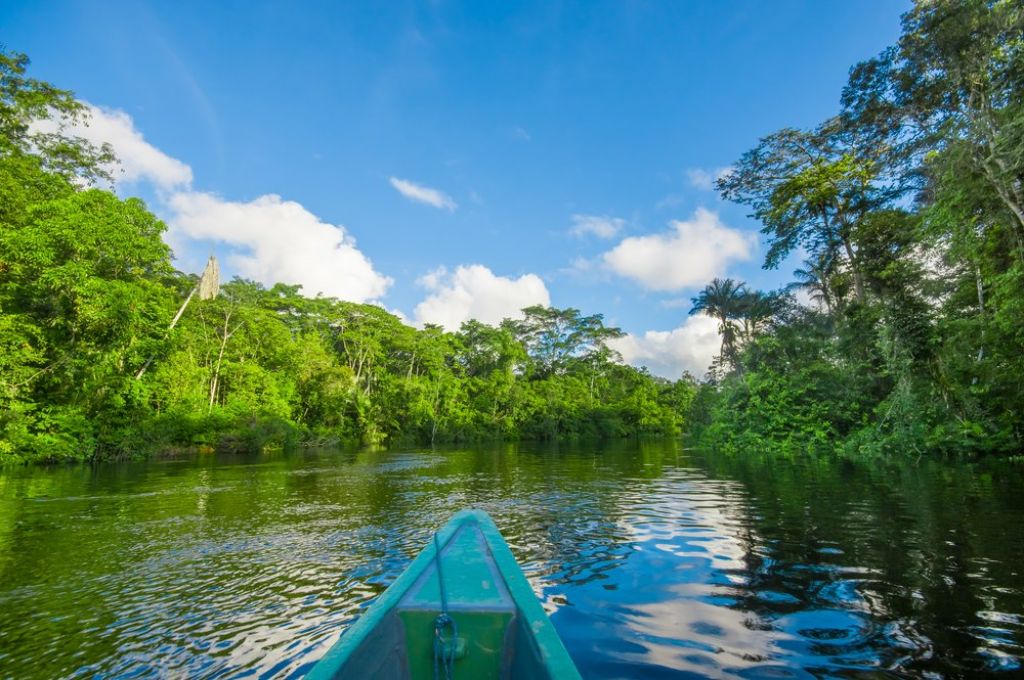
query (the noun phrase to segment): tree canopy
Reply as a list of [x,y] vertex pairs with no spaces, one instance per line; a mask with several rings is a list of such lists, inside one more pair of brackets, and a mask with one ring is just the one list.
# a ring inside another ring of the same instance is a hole
[[665,381],[623,364],[606,343],[623,332],[604,325],[601,315],[585,315],[575,309],[527,307],[522,318],[490,326],[471,320],[455,333],[433,326],[412,328],[381,307],[304,294],[299,286],[283,283],[268,287],[239,278],[222,285],[218,297],[196,296],[183,307],[198,278],[175,270],[163,234],[166,227],[136,198],[125,199],[89,184],[104,177],[111,153],[67,134],[66,127],[45,134],[36,131],[35,121],[46,116],[85,123],[88,111],[71,93],[25,76],[29,61],[23,55],[1,53],[0,64],[0,462],[130,457],[179,448],[211,447],[247,449],[301,442],[430,442],[498,438],[614,437],[679,433],[695,386],[691,380]]
[[[785,129],[764,138],[718,183],[723,197],[751,207],[769,241],[765,267],[775,267],[799,247],[807,256],[790,291],[807,295],[810,305],[798,305],[792,296],[780,296],[767,324],[746,321],[740,295],[722,312],[716,293],[723,283],[716,280],[696,299],[696,309],[714,315],[733,338],[724,338],[721,361],[731,369],[717,385],[704,386],[697,400],[703,441],[729,447],[844,448],[854,451],[988,453],[1021,451],[1024,436],[1024,244],[1024,5],[1006,0],[921,0],[904,17],[900,41],[877,57],[853,66],[838,114],[810,131]],[[729,328],[746,323],[741,347]]]

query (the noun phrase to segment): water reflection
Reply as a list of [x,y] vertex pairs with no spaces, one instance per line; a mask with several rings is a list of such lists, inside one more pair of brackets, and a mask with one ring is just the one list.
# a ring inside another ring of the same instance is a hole
[[39,678],[150,675],[294,677],[301,675],[406,565],[436,527],[458,508],[480,506],[493,514],[585,677],[810,677],[872,674],[959,675],[1020,670],[1024,639],[1024,519],[1020,468],[1009,464],[867,463],[718,456],[681,451],[671,442],[594,449],[515,448],[422,452],[304,452],[247,458],[213,458],[76,468],[8,470],[0,474],[0,676]]

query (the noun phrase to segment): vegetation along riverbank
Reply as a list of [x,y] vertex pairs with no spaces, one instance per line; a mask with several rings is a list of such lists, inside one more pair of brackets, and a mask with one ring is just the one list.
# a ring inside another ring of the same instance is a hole
[[972,1],[920,2],[904,16],[899,43],[851,69],[838,114],[811,130],[783,129],[764,138],[717,181],[723,197],[747,205],[762,224],[768,247],[764,267],[772,268],[797,251],[807,257],[789,291],[803,291],[813,302],[811,307],[787,305],[785,296],[748,291],[736,281],[715,281],[697,297],[698,307],[720,319],[723,340],[716,381],[702,389],[693,414],[704,443],[728,448],[813,449],[841,444],[846,450],[871,453],[1019,453],[1024,435],[1024,37],[1024,4]]
[[836,115],[812,129],[783,129],[764,138],[717,179],[722,197],[747,206],[764,227],[767,269],[779,267],[796,253],[806,259],[791,287],[763,293],[732,279],[716,279],[694,298],[693,311],[719,319],[721,352],[702,384],[686,375],[672,382],[623,364],[608,342],[622,335],[599,314],[537,306],[496,326],[469,320],[455,333],[430,325],[416,329],[381,307],[305,295],[299,286],[234,279],[211,293],[195,295],[201,280],[175,270],[162,223],[141,201],[108,191],[111,150],[33,122],[48,118],[75,121],[87,113],[72,94],[29,77],[27,57],[10,51],[0,58],[0,462],[83,460],[145,455],[179,447],[257,448],[301,441],[420,442],[693,434],[702,445],[726,449],[817,450],[960,454],[1020,452],[1024,432],[1024,39],[1024,8],[1018,2],[921,2],[905,15],[898,44],[852,69]]
[[525,318],[492,326],[470,320],[453,334],[433,325],[415,329],[381,307],[306,295],[295,285],[265,286],[239,278],[222,285],[218,296],[192,295],[200,279],[175,270],[162,223],[136,198],[122,199],[105,188],[111,151],[60,132],[37,132],[31,122],[56,112],[70,121],[85,114],[71,93],[27,77],[28,58],[8,52],[0,56],[0,377],[0,462],[81,460],[140,456],[183,447],[259,448],[299,441],[425,442],[504,438],[618,437],[639,434],[678,434],[696,387],[691,380],[667,381],[621,363],[606,342],[622,333],[575,309],[527,308]]

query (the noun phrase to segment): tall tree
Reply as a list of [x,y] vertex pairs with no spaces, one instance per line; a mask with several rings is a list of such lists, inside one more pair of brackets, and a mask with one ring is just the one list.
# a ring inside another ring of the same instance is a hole
[[746,285],[729,278],[724,279],[716,278],[692,299],[693,306],[690,311],[690,315],[701,313],[719,320],[719,332],[722,338],[720,357],[721,363],[735,367],[738,363],[737,344],[738,329],[736,323],[741,314]]
[[986,180],[1011,215],[1018,248],[1024,241],[1024,89],[1024,5],[1013,0],[935,0],[917,3],[903,18],[903,33],[897,45],[877,57],[857,65],[843,94],[844,118],[889,151],[891,164],[902,168],[904,177],[921,179],[920,169],[933,153],[962,143],[964,154],[950,154],[971,166]]
[[874,183],[875,163],[856,152],[845,135],[839,119],[833,119],[812,131],[785,129],[761,139],[757,147],[742,155],[732,171],[719,178],[717,185],[724,198],[751,207],[755,218],[763,223],[762,233],[768,235],[769,249],[765,259],[765,268],[775,268],[797,247],[803,248],[816,257],[823,257],[833,261],[844,259],[853,276],[858,300],[865,301],[865,289],[854,237],[855,222],[882,199]]
[[608,341],[622,336],[623,332],[617,328],[604,326],[601,314],[584,316],[576,308],[559,309],[537,305],[522,309],[525,319],[506,324],[524,344],[533,360],[536,377],[545,377],[564,373],[575,360],[589,366],[596,355],[614,356],[607,346]]

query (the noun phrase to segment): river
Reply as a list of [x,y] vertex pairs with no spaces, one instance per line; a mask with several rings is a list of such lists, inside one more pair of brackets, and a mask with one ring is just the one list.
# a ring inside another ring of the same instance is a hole
[[336,640],[344,628],[393,580],[450,514],[464,507],[480,507],[492,513],[584,677],[709,677],[784,678],[854,676],[865,672],[932,677],[1021,673],[1024,654],[1024,465],[1001,461],[966,463],[905,459],[865,462],[825,458],[778,459],[760,455],[730,456],[685,450],[674,441],[585,447],[502,446],[429,451],[305,451],[69,467],[0,469],[0,677],[299,677]]

